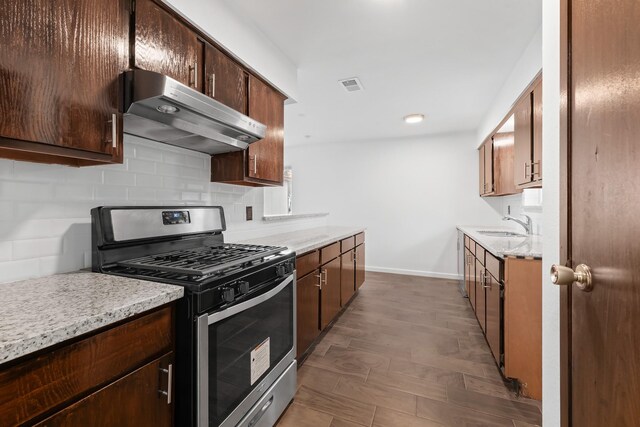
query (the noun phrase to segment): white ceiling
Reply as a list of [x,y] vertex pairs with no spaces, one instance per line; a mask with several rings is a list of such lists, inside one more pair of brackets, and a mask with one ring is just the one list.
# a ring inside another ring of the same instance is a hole
[[[298,66],[299,102],[287,106],[285,128],[287,144],[296,144],[393,138],[471,130],[475,130],[504,82],[541,23],[541,0],[224,0],[235,10],[251,21]],[[366,90],[349,94],[338,83],[338,79],[358,76]],[[407,126],[401,118],[410,113],[424,113],[427,119],[421,124]]]

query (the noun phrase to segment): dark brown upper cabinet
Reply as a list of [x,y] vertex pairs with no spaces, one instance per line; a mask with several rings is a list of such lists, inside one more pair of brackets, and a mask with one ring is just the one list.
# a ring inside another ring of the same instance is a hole
[[284,158],[284,105],[285,97],[280,93],[253,75],[249,75],[248,98],[248,116],[266,125],[267,129],[265,138],[251,144],[248,149],[242,152],[235,152],[212,156],[211,177],[212,181],[232,184],[252,186],[278,186],[283,184]]
[[0,37],[3,47],[0,57],[0,118],[0,157],[44,163],[57,163],[75,166],[122,162],[122,118],[118,111],[119,91],[118,76],[129,66],[129,34],[130,0],[79,0],[72,2],[57,0],[23,0],[3,3],[0,9]]
[[542,165],[541,161],[542,151],[542,81],[538,79],[532,90],[528,91],[517,103],[514,111],[515,117],[515,141],[514,182],[517,188],[541,187],[542,183]]
[[494,191],[492,195],[499,196],[515,194],[522,191],[516,188],[513,178],[514,174],[513,170],[514,164],[514,132],[499,132],[492,137],[493,157],[493,175]]
[[247,103],[248,73],[239,65],[217,48],[207,43],[205,44],[204,67],[204,93],[209,96],[243,114],[247,114]]
[[138,68],[163,74],[197,90],[202,91],[203,57],[204,44],[195,32],[166,10],[151,0],[136,0],[135,21],[135,66]]

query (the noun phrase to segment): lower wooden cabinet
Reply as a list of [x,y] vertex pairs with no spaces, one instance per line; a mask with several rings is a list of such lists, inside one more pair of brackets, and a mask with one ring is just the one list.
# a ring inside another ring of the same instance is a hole
[[168,427],[172,425],[173,418],[170,391],[168,391],[169,381],[168,377],[170,366],[173,372],[173,352],[161,358],[157,359],[57,413],[36,425],[44,427],[71,426],[84,426],[101,427],[124,426],[128,425],[143,426]]
[[486,331],[486,303],[485,299],[484,278],[485,270],[483,265],[480,261],[476,259],[475,264],[476,262],[475,274],[476,272],[475,285],[475,311],[477,319],[483,331]]
[[507,258],[505,268],[505,297],[504,301],[505,311],[504,325],[505,363],[505,376],[516,379],[520,384],[521,393],[525,396],[540,400],[542,395],[542,260]]
[[352,249],[341,255],[341,305],[343,306],[347,304],[356,292],[355,283],[355,250]]
[[307,350],[320,333],[319,322],[320,292],[320,274],[319,270],[315,270],[305,276],[297,280],[297,357],[300,358]]
[[331,243],[319,249],[299,255],[296,260],[297,282],[297,358],[302,360],[321,332],[331,324],[342,309],[352,299],[358,288],[364,284],[365,278],[365,257],[364,232],[354,236]]
[[[0,370],[0,425],[7,426],[40,423],[40,425],[101,426],[127,425],[146,426],[170,426],[173,422],[173,403],[167,398],[174,393],[168,387],[174,383],[173,372],[174,333],[173,328],[173,307],[165,307],[54,349],[34,356]],[[167,396],[158,391],[167,391]]]
[[321,274],[323,278],[322,286],[320,290],[321,298],[321,305],[320,324],[322,330],[331,322],[341,309],[341,259],[338,257],[321,267]]
[[469,248],[465,246],[465,286],[468,297],[472,308],[475,307],[475,259]]
[[486,315],[485,330],[486,338],[494,358],[501,366],[502,346],[502,283],[486,270],[485,277],[485,311]]
[[360,244],[362,245],[356,246],[355,251],[355,278],[356,288],[358,289],[364,284],[365,280],[365,243]]

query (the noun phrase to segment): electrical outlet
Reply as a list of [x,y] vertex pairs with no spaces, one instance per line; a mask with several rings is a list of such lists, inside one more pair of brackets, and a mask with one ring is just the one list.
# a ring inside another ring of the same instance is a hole
[[252,206],[246,206],[246,221],[252,221],[253,219],[253,217]]

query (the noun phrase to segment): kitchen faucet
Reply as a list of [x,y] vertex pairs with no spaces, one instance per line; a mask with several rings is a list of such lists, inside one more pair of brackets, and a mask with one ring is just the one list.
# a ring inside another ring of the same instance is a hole
[[503,221],[507,221],[510,220],[515,222],[522,226],[525,230],[528,235],[534,234],[532,232],[532,221],[530,217],[526,215],[522,215],[526,218],[526,222],[523,221],[508,215],[504,217],[503,216]]

